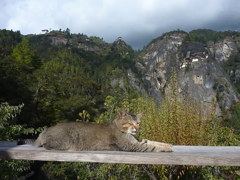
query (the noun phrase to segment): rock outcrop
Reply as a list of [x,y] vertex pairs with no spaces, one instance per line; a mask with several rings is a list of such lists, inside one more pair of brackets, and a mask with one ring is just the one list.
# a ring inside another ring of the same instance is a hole
[[148,91],[150,95],[154,97],[159,102],[161,101],[164,89],[166,87],[168,78],[170,77],[170,73],[174,68],[178,66],[179,62],[179,47],[181,47],[184,38],[186,34],[184,33],[174,33],[176,34],[166,35],[161,40],[156,40],[152,43],[145,49],[140,54],[138,58],[140,60],[136,64],[136,66],[142,75],[142,80],[144,85]]
[[224,70],[225,63],[229,61],[233,54],[238,53],[240,48],[238,39],[231,37],[226,37],[216,42],[210,42],[206,43],[194,41],[190,41],[188,42],[184,41],[188,33],[182,32],[172,32],[174,33],[169,33],[155,40],[146,47],[140,54],[136,63],[136,67],[141,74],[142,75],[141,80],[145,89],[160,103],[161,103],[163,97],[168,88],[169,79],[175,71],[177,75],[177,87],[180,94],[186,94],[197,101],[202,102],[207,108],[215,102],[216,104],[216,113],[220,113],[221,111],[229,109],[233,103],[239,102],[239,96],[234,85],[230,79],[229,73],[238,74],[239,70],[232,71],[228,73]]

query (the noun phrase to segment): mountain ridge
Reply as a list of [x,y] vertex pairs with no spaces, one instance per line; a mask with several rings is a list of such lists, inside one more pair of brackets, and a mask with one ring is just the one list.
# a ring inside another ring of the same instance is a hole
[[[65,97],[68,103],[74,99],[73,103],[80,106],[72,108],[74,116],[68,115],[63,119],[75,119],[78,111],[86,110],[93,115],[93,118],[104,111],[103,105],[104,99],[108,96],[116,96],[120,99],[125,94],[131,94],[130,97],[137,97],[142,96],[139,94],[149,95],[153,98],[160,104],[168,90],[170,78],[176,73],[178,91],[180,95],[186,94],[198,102],[203,102],[208,110],[210,102],[216,102],[216,113],[219,114],[231,108],[233,104],[239,103],[240,83],[240,67],[239,63],[240,51],[240,33],[232,31],[218,32],[206,29],[198,29],[188,33],[180,30],[173,31],[165,33],[161,36],[152,40],[145,48],[140,51],[136,51],[119,36],[113,43],[106,43],[102,38],[96,37],[89,37],[83,34],[71,34],[70,30],[62,31],[52,31],[45,34],[23,36],[18,32],[3,30],[0,32],[5,35],[1,36],[0,57],[14,59],[11,55],[12,51],[21,43],[21,39],[27,39],[29,42],[29,47],[25,47],[37,65],[28,68],[30,72],[37,76],[41,75],[41,79],[36,81],[36,83],[55,83],[55,78],[54,73],[58,73],[54,66],[58,66],[60,72],[65,72],[67,77],[76,71],[80,71],[76,75],[66,78],[59,74],[58,82],[68,84],[68,78],[80,88],[79,82],[71,78],[81,74],[81,78],[87,89],[78,90],[83,93],[88,91],[88,103],[82,105],[78,104],[72,93]],[[9,100],[19,104],[23,102],[20,94],[13,98],[10,92],[10,97],[1,97],[2,101]],[[54,102],[50,102],[51,108],[57,108],[56,113],[67,111],[72,107],[66,107],[54,104]],[[32,92],[32,87],[29,91],[35,99],[38,99],[36,92]],[[41,95],[48,100],[48,89],[45,88],[46,92]],[[60,92],[64,94],[69,90],[65,86]],[[43,107],[36,107],[45,112],[44,103],[39,105]],[[52,77],[48,80],[43,73],[43,72]],[[85,94],[78,93],[81,98],[85,97]],[[25,80],[32,75],[27,74]],[[3,90],[3,94],[8,94],[7,91]],[[8,87],[3,83],[3,89]],[[57,89],[51,89],[51,91],[60,91]],[[64,66],[70,70],[64,70]],[[72,72],[71,68],[76,70]],[[52,84],[50,87],[55,88]],[[50,97],[54,99],[58,97]],[[46,67],[49,65],[53,67]]]

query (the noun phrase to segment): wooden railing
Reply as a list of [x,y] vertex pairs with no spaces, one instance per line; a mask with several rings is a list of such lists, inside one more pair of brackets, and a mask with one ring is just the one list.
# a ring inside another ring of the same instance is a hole
[[57,161],[80,162],[87,162],[110,163],[115,163],[138,164],[152,164],[175,165],[192,165],[203,166],[207,165],[216,166],[240,166],[240,146],[173,146],[174,152],[162,152],[158,153],[140,152],[107,151],[66,151],[46,150],[42,148],[35,147],[31,145],[18,145],[13,142],[0,142],[0,159],[17,159],[28,160],[51,161]]

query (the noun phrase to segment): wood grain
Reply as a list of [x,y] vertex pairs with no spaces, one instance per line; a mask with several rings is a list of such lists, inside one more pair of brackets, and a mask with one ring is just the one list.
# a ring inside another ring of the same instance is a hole
[[80,162],[87,162],[110,163],[140,164],[152,164],[175,165],[192,165],[203,166],[207,165],[216,166],[240,166],[240,146],[174,146],[174,152],[162,152],[158,153],[140,152],[107,151],[78,151],[78,152],[47,150],[29,145],[16,145],[16,143],[8,143],[0,143],[0,159],[18,159],[27,160],[50,161],[57,161]]

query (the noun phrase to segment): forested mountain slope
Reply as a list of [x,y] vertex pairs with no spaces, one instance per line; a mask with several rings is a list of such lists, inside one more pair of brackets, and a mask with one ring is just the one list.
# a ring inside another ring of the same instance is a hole
[[[135,113],[144,112],[142,128],[139,137],[176,144],[193,145],[239,145],[240,119],[240,33],[231,31],[219,32],[203,29],[195,30],[188,33],[180,30],[169,32],[153,40],[140,51],[135,51],[120,37],[110,44],[98,37],[89,37],[83,34],[72,34],[69,29],[34,35],[23,35],[18,31],[0,30],[0,140],[9,141],[27,137],[36,137],[44,126],[48,126],[61,122],[72,121],[95,122],[99,123],[112,121],[119,109],[124,108]],[[49,162],[38,166],[46,179],[77,178],[79,173],[88,179],[100,176],[104,178],[127,177],[149,178],[149,173],[153,177],[180,177],[194,179],[197,173],[198,177],[237,177],[232,169],[183,167],[122,166],[101,164],[97,165],[87,164],[88,169],[84,168],[86,164],[56,164]],[[17,177],[23,172],[28,172],[32,167],[30,162],[20,161],[6,162],[0,161],[0,170],[0,177]],[[43,178],[36,173],[36,177]]]

